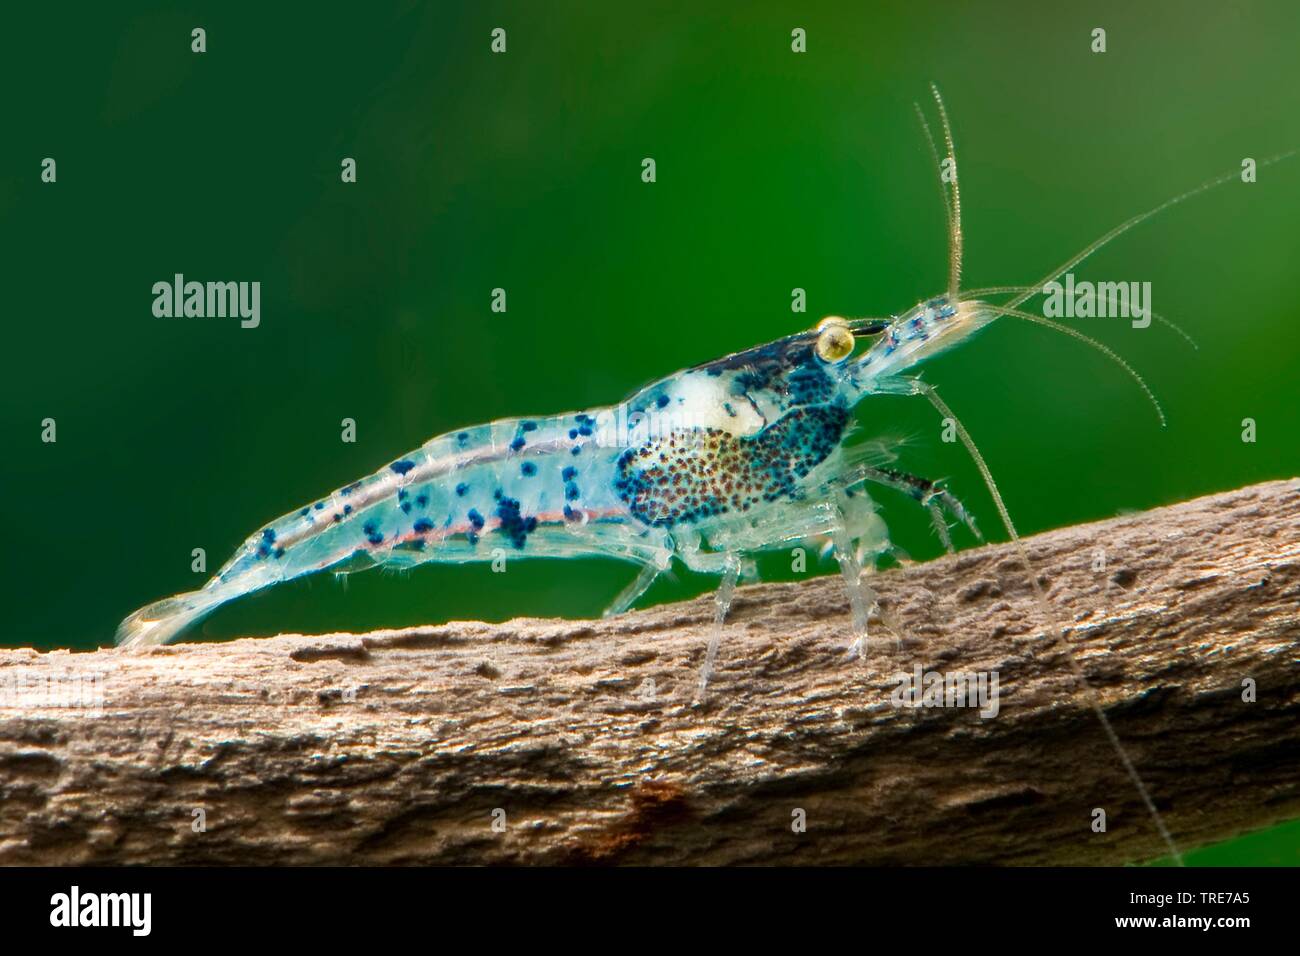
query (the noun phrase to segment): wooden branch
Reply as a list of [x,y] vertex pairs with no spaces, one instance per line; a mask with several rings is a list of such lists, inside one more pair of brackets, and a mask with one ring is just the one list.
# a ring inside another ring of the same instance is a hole
[[[460,623],[362,635],[292,636],[119,652],[0,651],[0,864],[646,863],[1101,864],[1162,856],[1162,844],[1043,620],[1014,549],[1000,544],[875,576],[886,615],[905,636],[901,650],[878,625],[866,661],[846,661],[850,619],[838,576],[739,590],[706,704],[690,705],[713,610],[708,598],[599,621],[514,620],[504,624]],[[1300,815],[1300,560],[1300,482],[1267,483],[1142,514],[1046,533],[1026,542],[1048,597],[1117,731],[1184,850]],[[916,669],[998,673],[1000,710],[988,720],[973,709],[895,707],[896,675]],[[54,705],[80,674],[82,692],[103,689],[103,713]],[[1106,810],[1107,830],[1092,832],[1094,807]],[[1255,681],[1257,701],[1243,701],[1245,680]]]

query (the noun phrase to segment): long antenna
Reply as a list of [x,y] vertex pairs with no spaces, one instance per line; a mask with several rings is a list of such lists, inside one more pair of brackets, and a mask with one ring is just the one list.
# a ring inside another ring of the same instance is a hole
[[[1046,295],[1047,291],[1041,287],[1007,285],[963,290],[961,296],[963,300],[979,299],[989,295],[1028,293],[1028,297],[1032,298],[1038,295]],[[1149,309],[1149,315],[1156,321],[1166,326],[1180,336],[1195,350],[1199,351],[1199,345],[1182,327],[1160,313]]]
[[[1201,184],[1121,223],[1087,246],[1030,288],[1040,290],[1048,283],[1056,279],[1123,234],[1167,209],[1199,194],[1236,179],[1241,174],[1238,169],[1205,181]],[[1300,147],[1258,161],[1256,169],[1271,165],[1300,154]],[[1036,291],[1028,291],[1006,303],[1007,308],[1016,308],[1035,295]]]
[[[948,116],[944,102],[936,84],[932,82],[930,87],[939,111],[951,172],[951,200],[949,218],[950,231],[949,236],[949,276],[948,293],[950,297],[955,299],[959,290],[963,253],[963,239],[961,219],[961,204],[958,171],[953,137]],[[945,180],[941,168],[941,183]]]
[[913,106],[931,155],[945,212],[945,219],[948,233],[949,275],[950,281],[952,276],[953,246],[952,240],[953,230],[953,212],[948,190],[944,177],[944,171],[936,143],[931,128],[919,103],[914,102]]
[[1124,370],[1144,392],[1153,406],[1162,427],[1166,426],[1167,422],[1162,408],[1158,400],[1141,375],[1119,355],[1107,346],[1089,336],[1061,323],[1017,309],[986,303],[980,303],[979,308],[1016,318],[1060,332],[1092,347],[1106,356]]
[[996,483],[982,455],[964,426],[932,386],[918,379],[909,379],[914,387],[930,401],[940,414],[952,422],[960,439],[975,462],[993,499],[999,514],[1030,580],[1040,611],[1049,625],[1049,633],[1054,643],[1062,648],[1079,686],[1088,700],[1091,709],[1102,726],[1109,741],[1146,808],[1169,852],[1179,866],[1185,865],[1181,853],[1155,805],[1148,790],[1105,713],[1096,692],[1085,673],[1065,635],[1065,631],[1047,601],[1026,549],[1015,528]]
[[[1051,640],[1063,650],[1076,680],[1171,855],[1178,865],[1184,865],[1183,857],[1136,768],[1122,744],[1070,644],[1065,629],[1049,605],[1027,551],[1015,527],[991,471],[965,427],[931,385],[915,378],[907,380],[918,393],[924,395],[941,414],[952,422],[962,442],[976,464],[1028,576],[1041,613],[1049,625]],[[1164,418],[1158,403],[1138,374],[1121,359],[1100,343],[1066,326],[1021,311],[1017,308],[1052,281],[1127,231],[1168,208],[1236,177],[1236,170],[1210,180],[1116,226],[1035,285],[1026,288],[1004,304],[989,306],[1000,313],[1042,324],[1085,341],[1109,355],[1137,380],[1154,404],[1163,424]],[[957,301],[963,260],[960,197],[954,142],[946,109],[936,84],[930,86],[940,114],[951,171],[951,198],[944,194],[949,227],[949,297]],[[917,110],[933,156],[937,159],[937,148],[919,106]],[[1256,167],[1270,165],[1297,153],[1299,149],[1262,160]],[[940,163],[941,184],[947,181]]]

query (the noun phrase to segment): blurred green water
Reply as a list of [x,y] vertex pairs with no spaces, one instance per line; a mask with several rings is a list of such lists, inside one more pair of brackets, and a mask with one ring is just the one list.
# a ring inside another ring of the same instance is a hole
[[[3,390],[6,645],[85,648],[108,642],[119,619],[140,604],[199,585],[190,550],[202,546],[215,569],[252,529],[442,432],[470,423],[612,403],[651,378],[809,325],[822,313],[890,314],[943,289],[945,252],[940,196],[911,108],[933,78],[945,91],[959,144],[967,244],[966,286],[1031,282],[1118,221],[1239,162],[1300,145],[1300,9],[1291,3],[1119,3],[1050,11],[1031,3],[821,6],[796,14],[776,3],[700,12],[694,5],[399,4],[294,10],[244,4],[10,11],[0,68],[9,97],[0,174],[7,282]],[[1197,352],[1163,328],[1079,320],[1143,371],[1170,416],[1163,431],[1139,390],[1105,359],[1042,330],[1002,323],[927,369],[980,443],[1025,534],[1300,472],[1295,374],[1300,310],[1290,285],[1299,256],[1300,161],[1195,199],[1121,239],[1079,270],[1080,278],[1151,281],[1155,308],[1178,320],[1202,346]],[[368,628],[453,619],[596,614],[631,576],[618,563],[520,562],[502,583],[484,565],[303,581],[236,603],[204,624],[205,636]],[[916,474],[947,477],[991,532],[996,519],[974,469],[918,403],[878,398],[859,410],[869,432],[913,437],[904,465]],[[151,285],[179,271],[192,278],[261,280],[263,324],[153,318]],[[1300,835],[1294,825],[1197,854],[1204,863],[1299,863]],[[918,558],[939,552],[922,515],[882,493],[894,539]],[[654,586],[649,601],[679,600],[714,584],[683,572]],[[489,30],[508,29],[508,54],[489,53]],[[341,157],[357,157],[358,183],[339,183]],[[206,27],[209,53],[190,53],[190,28]],[[58,184],[38,182],[44,156],[58,159]],[[791,315],[791,288],[808,290],[808,314]],[[507,315],[488,311],[493,287],[508,290]],[[1090,30],[1107,29],[1107,53],[1090,53]],[[58,420],[58,443],[40,443],[44,417]],[[339,442],[342,418],[357,420],[358,442]],[[808,31],[808,53],[790,52],[794,26]],[[640,182],[644,156],[656,158],[658,182]],[[1244,417],[1258,422],[1258,442],[1240,441]]]

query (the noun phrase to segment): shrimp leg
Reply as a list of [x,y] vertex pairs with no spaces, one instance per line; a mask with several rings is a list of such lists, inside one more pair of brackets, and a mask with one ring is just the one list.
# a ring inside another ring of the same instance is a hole
[[865,658],[869,616],[878,603],[876,593],[863,579],[863,570],[849,536],[842,503],[834,505],[834,523],[831,534],[834,552],[849,599],[853,625],[854,639],[848,650],[849,657]]
[[945,510],[963,523],[980,542],[984,539],[973,518],[958,499],[941,486],[939,482],[912,475],[888,468],[861,465],[856,472],[862,479],[888,487],[908,495],[926,507],[929,512],[937,534],[949,553],[954,551],[948,527],[944,518]]
[[733,601],[736,585],[741,577],[751,578],[756,576],[756,568],[752,559],[743,559],[737,550],[708,552],[701,550],[701,537],[697,534],[682,534],[678,541],[678,555],[691,570],[704,573],[721,574],[722,581],[715,595],[715,612],[709,642],[700,674],[694,702],[702,702],[717,654],[726,617]]
[[643,566],[634,580],[627,585],[603,612],[603,617],[611,617],[626,612],[651,586],[663,569],[658,564],[648,563]]
[[695,696],[697,701],[703,702],[708,682],[719,647],[726,616],[730,608],[741,569],[741,562],[735,554],[728,554],[724,556],[722,581],[715,595],[715,611],[711,634],[704,661],[699,676],[697,691]]

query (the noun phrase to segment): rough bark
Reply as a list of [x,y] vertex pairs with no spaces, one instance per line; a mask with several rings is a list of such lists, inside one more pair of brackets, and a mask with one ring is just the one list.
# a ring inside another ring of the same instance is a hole
[[[710,598],[595,621],[515,620],[503,624],[461,623],[358,635],[286,636],[125,652],[0,651],[0,862],[43,864],[635,863],[1104,864],[1159,857],[1164,848],[1041,612],[1015,550],[999,544],[879,575],[873,580],[903,646],[877,626],[866,661],[845,660],[850,620],[838,576],[739,590],[706,703],[690,702],[713,614]],[[1097,695],[1184,850],[1300,815],[1300,623],[1300,482],[1267,483],[1141,514],[1050,532],[1026,542],[1045,593]],[[900,708],[891,701],[899,673],[925,670],[999,673],[1000,711],[992,720],[969,708]],[[102,674],[103,714],[51,706],[39,677]],[[1094,808],[1107,811],[1107,831],[1093,832]],[[1257,701],[1243,701],[1245,680],[1255,681]],[[792,826],[802,810],[807,832]]]

